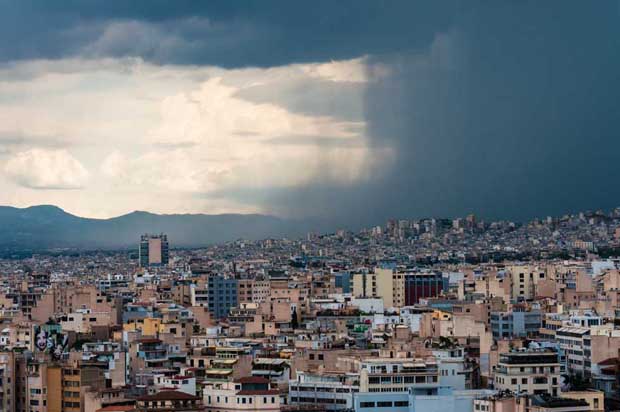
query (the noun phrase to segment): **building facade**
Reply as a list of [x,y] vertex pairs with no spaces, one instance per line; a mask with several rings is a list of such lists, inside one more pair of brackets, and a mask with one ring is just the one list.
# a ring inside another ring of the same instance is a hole
[[163,234],[156,235],[144,234],[141,238],[139,250],[139,261],[141,267],[158,266],[166,266],[169,262],[169,245],[167,235]]

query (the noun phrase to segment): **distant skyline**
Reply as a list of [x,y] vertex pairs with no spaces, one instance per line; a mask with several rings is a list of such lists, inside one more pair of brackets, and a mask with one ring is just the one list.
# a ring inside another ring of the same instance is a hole
[[[229,212],[225,213],[208,213],[204,212],[188,213],[159,213],[147,210],[133,210],[123,214],[100,218],[94,218],[69,212],[56,205],[46,204],[31,205],[22,207],[0,204],[0,209],[9,208],[14,211],[35,211],[54,214],[55,211],[62,215],[77,217],[81,219],[96,220],[112,220],[134,215],[145,217],[149,215],[158,216],[216,216],[244,217],[259,216],[273,218],[284,223],[289,222],[304,225],[309,231],[325,233],[342,229],[356,231],[382,225],[390,221],[406,220],[411,221],[419,221],[432,219],[451,220],[460,219],[464,220],[471,216],[475,217],[476,221],[488,223],[503,221],[518,224],[526,224],[536,220],[541,221],[548,218],[559,219],[568,216],[574,216],[594,214],[601,212],[605,214],[614,214],[615,210],[620,210],[620,206],[606,209],[598,208],[566,211],[555,215],[537,215],[525,220],[512,219],[499,217],[495,218],[489,218],[478,214],[474,211],[470,211],[461,215],[436,215],[412,216],[401,215],[388,217],[382,221],[369,222],[364,225],[353,226],[349,225],[339,225],[339,221],[334,221],[318,219],[289,219],[267,214],[249,214]],[[310,226],[317,223],[316,227]]]
[[372,225],[392,217],[461,216],[471,213],[485,217],[521,221],[591,209],[611,209],[620,203],[620,1],[481,2],[477,1],[318,1],[305,3],[284,1],[135,1],[49,2],[48,1],[0,1],[0,189],[4,194],[0,203],[19,207],[52,203],[77,216],[107,218],[141,210],[157,213],[256,213],[297,218],[318,218],[351,226]]

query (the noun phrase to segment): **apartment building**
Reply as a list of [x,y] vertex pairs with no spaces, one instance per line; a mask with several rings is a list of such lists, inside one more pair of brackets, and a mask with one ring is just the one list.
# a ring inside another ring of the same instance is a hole
[[565,367],[566,371],[570,374],[575,374],[583,376],[590,376],[591,372],[592,342],[591,336],[589,328],[575,327],[562,327],[556,331],[556,338],[562,351],[565,355],[566,362]]
[[404,278],[404,305],[413,305],[419,303],[420,299],[439,296],[444,289],[444,282],[442,272],[416,272],[414,273],[407,273]]
[[254,280],[252,288],[252,302],[256,303],[260,303],[264,302],[268,299],[270,295],[271,285],[269,279],[259,278]]
[[588,404],[590,412],[603,412],[605,409],[605,399],[604,392],[596,390],[590,389],[591,390],[577,391],[564,391],[559,394],[561,398],[571,399],[584,401]]
[[545,268],[531,265],[511,265],[506,267],[506,271],[511,280],[511,294],[513,299],[517,299],[530,300],[536,298],[536,286],[539,280],[543,280],[547,279],[547,272]]
[[255,412],[271,412],[280,411],[280,402],[279,391],[271,387],[268,379],[257,377],[248,377],[230,381],[210,384],[204,388],[203,395],[203,402],[206,412],[215,412],[229,410]]
[[175,391],[161,391],[155,394],[142,396],[137,398],[135,412],[168,412],[172,411],[181,412],[204,412],[205,410],[203,406],[202,398],[198,396],[194,396],[183,392]]
[[208,302],[208,310],[215,318],[224,318],[228,316],[230,308],[238,306],[238,283],[237,279],[230,277],[217,275],[213,275],[208,278],[207,286]]
[[169,245],[167,235],[163,234],[156,235],[146,234],[141,236],[139,248],[139,261],[141,267],[158,266],[168,265],[169,261]]
[[512,311],[504,312],[491,312],[490,324],[494,340],[509,338],[522,337],[526,337],[538,334],[542,324],[542,315],[540,311],[536,310],[528,311],[522,308],[514,307]]
[[253,301],[253,289],[254,279],[238,279],[237,291],[238,297],[237,299],[238,303],[247,303]]
[[404,279],[405,275],[402,273],[397,273],[392,269],[376,267],[373,273],[365,273],[367,272],[357,273],[352,275],[352,294],[356,297],[371,298],[375,297],[382,298],[385,308],[405,306],[405,290]]
[[360,392],[406,392],[411,388],[418,388],[423,390],[437,388],[439,385],[439,370],[437,362],[433,359],[428,360],[409,358],[367,358],[361,361],[360,368]]
[[546,394],[558,397],[560,380],[560,365],[556,351],[542,349],[538,350],[532,350],[522,349],[511,352],[500,354],[498,364],[495,371],[494,383],[494,387],[499,390],[508,390],[514,393],[527,394]]
[[295,406],[313,406],[319,408],[324,408],[329,411],[346,410],[352,409],[354,405],[354,395],[359,392],[359,385],[356,384],[358,377],[356,374],[332,373],[312,373],[301,371],[297,371],[297,378],[289,381],[289,404]]
[[354,407],[356,411],[363,410],[368,411],[381,410],[393,412],[404,412],[410,410],[411,396],[418,395],[432,396],[439,393],[440,385],[439,381],[440,375],[438,364],[433,358],[424,359],[412,358],[377,358],[367,358],[360,361],[360,392],[354,396]]

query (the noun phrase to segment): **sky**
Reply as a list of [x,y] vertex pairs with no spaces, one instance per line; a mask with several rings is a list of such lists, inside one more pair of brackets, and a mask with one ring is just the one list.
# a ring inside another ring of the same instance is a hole
[[522,220],[588,209],[620,206],[620,1],[374,1],[358,0],[298,2],[284,1],[64,1],[0,0],[0,203],[19,207],[51,203],[80,216],[104,218],[139,210],[161,213],[261,213],[293,218],[316,218],[350,227],[381,223],[386,218],[453,217],[473,213],[485,218]]

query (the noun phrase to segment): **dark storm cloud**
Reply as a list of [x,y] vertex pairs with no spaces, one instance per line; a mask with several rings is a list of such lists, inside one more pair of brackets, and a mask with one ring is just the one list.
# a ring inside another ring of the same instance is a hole
[[384,166],[383,175],[356,186],[331,186],[320,183],[300,189],[291,188],[251,194],[239,192],[238,197],[258,198],[285,213],[322,215],[355,226],[381,221],[389,217],[454,216],[474,212],[485,217],[523,219],[586,209],[611,208],[620,204],[620,90],[620,23],[618,2],[487,2],[464,11],[448,30],[440,32],[424,52],[402,52],[377,55],[370,60],[390,67],[391,75],[369,86],[365,95],[366,115],[372,145],[393,148],[397,156],[393,163]]
[[[237,189],[217,195],[264,206],[269,210],[296,216],[312,215],[353,226],[377,223],[388,217],[452,216],[475,212],[484,216],[521,219],[588,208],[608,208],[620,204],[620,31],[619,3],[615,1],[541,1],[429,2],[330,1],[301,3],[288,1],[128,2],[42,2],[0,0],[0,61],[75,56],[140,56],[155,63],[210,64],[226,67],[269,66],[370,56],[368,65],[379,64],[389,67],[391,75],[370,83],[363,97],[370,146],[392,149],[396,157],[369,181],[353,185],[328,185],[319,180],[309,186],[257,191]],[[340,108],[343,104],[336,96],[326,99],[326,113],[332,103]],[[291,108],[302,113],[308,110],[302,102]]]
[[407,215],[410,210],[423,214],[440,213],[452,215],[474,211],[487,216],[523,219],[542,214],[555,214],[587,208],[610,208],[620,204],[620,188],[615,184],[620,176],[620,162],[616,161],[620,148],[620,23],[618,2],[486,2],[483,7],[476,7],[463,14],[455,26],[438,38],[426,57],[397,55],[392,58],[393,76],[369,91],[366,100],[370,135],[397,150],[399,157],[389,177],[390,187],[381,198],[389,195],[393,211]]
[[[3,61],[44,57],[53,58],[78,55],[86,53],[117,56],[137,55],[158,63],[211,64],[226,67],[251,66],[272,66],[297,62],[321,61],[354,57],[369,53],[378,53],[424,47],[431,41],[435,32],[448,26],[458,8],[452,3],[381,2],[366,0],[344,1],[312,1],[304,4],[285,0],[271,1],[138,1],[20,1],[0,0],[0,36],[3,40],[0,57]],[[107,36],[107,44],[97,43]]]

